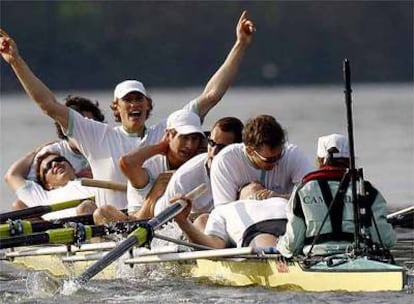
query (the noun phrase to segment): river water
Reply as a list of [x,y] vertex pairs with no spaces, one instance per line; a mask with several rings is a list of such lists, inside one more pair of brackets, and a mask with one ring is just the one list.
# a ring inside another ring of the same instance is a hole
[[[313,293],[278,291],[255,287],[247,288],[226,288],[205,284],[160,270],[149,271],[135,279],[122,279],[111,281],[91,281],[87,288],[73,295],[45,298],[26,288],[33,279],[33,273],[14,269],[0,262],[0,302],[7,303],[192,303],[339,303],[347,302],[362,303],[413,303],[414,296],[411,291],[376,293]],[[414,90],[412,84],[355,84],[353,88],[353,121],[357,167],[364,168],[365,177],[377,187],[388,201],[390,210],[414,205]],[[274,115],[288,132],[289,141],[300,146],[312,161],[315,156],[318,137],[332,133],[347,133],[347,128],[343,86],[327,86],[246,88],[231,88],[220,103],[209,113],[204,124],[207,131],[218,118],[225,116],[236,116],[245,121],[251,116],[264,113]],[[24,94],[2,94],[0,106],[0,173],[3,177],[7,169],[15,160],[37,145],[51,141],[56,137],[52,120],[43,115],[34,103]],[[149,89],[155,103],[154,112],[149,123],[158,121],[199,94],[203,88],[171,89]],[[114,124],[109,106],[112,99],[112,91],[86,92],[57,92],[60,100],[68,94],[81,95],[99,101],[108,122]],[[15,197],[3,182],[1,190],[0,212],[8,210]],[[412,229],[403,235],[413,237]],[[409,259],[414,260],[412,249]]]

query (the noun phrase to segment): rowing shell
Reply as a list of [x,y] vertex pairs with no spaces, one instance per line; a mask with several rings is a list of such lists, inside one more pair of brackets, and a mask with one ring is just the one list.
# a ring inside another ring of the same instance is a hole
[[304,268],[298,261],[288,261],[278,255],[272,258],[255,259],[207,260],[208,259],[197,260],[197,266],[192,270],[193,277],[206,278],[218,284],[234,286],[242,286],[257,285],[267,287],[277,288],[283,290],[298,290],[322,292],[327,291],[339,291],[339,290],[351,292],[364,291],[399,291],[403,289],[406,275],[402,267],[359,258],[337,266],[329,266],[324,262],[310,268]]
[[[311,267],[305,267],[299,260],[288,260],[277,254],[254,255],[251,248],[237,248],[183,252],[171,252],[171,248],[154,252],[149,251],[145,253],[135,251],[133,255],[128,254],[118,263],[113,264],[98,275],[95,279],[113,279],[133,275],[135,270],[126,265],[156,263],[180,265],[183,273],[201,281],[207,280],[218,285],[231,286],[249,286],[254,285],[275,288],[279,290],[330,291],[339,290],[352,292],[359,291],[401,291],[405,286],[407,279],[407,270],[403,267],[360,258],[353,259],[342,255],[331,261],[321,261]],[[3,258],[14,265],[35,270],[46,270],[55,276],[72,277],[81,273],[109,250],[115,246],[114,242],[85,244],[80,248],[71,245],[69,255],[66,246],[53,246],[38,248],[22,248],[18,251],[6,252]]]

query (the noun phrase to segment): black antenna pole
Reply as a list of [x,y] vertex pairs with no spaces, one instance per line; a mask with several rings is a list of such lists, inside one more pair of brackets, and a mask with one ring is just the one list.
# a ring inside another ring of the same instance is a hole
[[345,100],[347,112],[347,119],[348,137],[350,157],[349,164],[349,172],[351,176],[351,182],[352,198],[354,215],[355,227],[354,234],[355,244],[355,248],[358,250],[360,246],[359,245],[360,217],[359,219],[359,205],[357,197],[357,184],[356,186],[358,172],[355,167],[354,137],[353,136],[353,122],[352,115],[351,78],[350,63],[348,59],[344,59],[343,64],[343,74],[345,85]]

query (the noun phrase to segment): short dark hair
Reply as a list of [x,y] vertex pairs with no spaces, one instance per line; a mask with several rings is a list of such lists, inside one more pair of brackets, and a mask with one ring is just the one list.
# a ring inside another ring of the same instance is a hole
[[[41,185],[45,190],[49,190],[46,186],[45,176],[42,177],[41,174],[41,165],[42,161],[51,155],[55,155],[57,156],[64,157],[58,153],[49,151],[48,151],[44,153],[38,156],[37,155],[36,162],[36,168],[35,166],[36,172],[36,177],[37,183]],[[69,165],[73,168],[72,164],[65,158]]]
[[253,118],[249,119],[245,126],[243,130],[243,143],[247,146],[259,147],[263,145],[266,145],[273,149],[274,148],[281,146],[286,142],[286,137],[285,132],[281,126],[276,120],[275,118],[269,115],[260,115]]
[[[65,99],[65,105],[70,108],[71,108],[80,113],[85,112],[83,111],[91,112],[93,116],[93,119],[100,122],[104,122],[105,118],[99,107],[99,102],[97,101],[94,102],[87,98],[79,96],[68,95]],[[57,134],[60,139],[67,139],[62,130],[60,125],[55,122],[56,130]]]
[[234,143],[238,143],[242,142],[242,138],[243,124],[238,118],[234,117],[224,117],[215,122],[215,123],[212,128],[212,130],[216,127],[217,127],[224,132],[229,132],[233,133],[234,137]]

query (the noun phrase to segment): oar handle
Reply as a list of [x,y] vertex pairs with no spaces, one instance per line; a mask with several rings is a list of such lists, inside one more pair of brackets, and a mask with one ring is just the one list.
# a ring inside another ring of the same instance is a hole
[[116,191],[126,192],[127,190],[127,185],[123,183],[120,183],[111,181],[99,180],[87,178],[82,178],[81,181],[81,185],[89,187],[95,187],[99,188],[110,189]]
[[[181,212],[188,204],[187,200],[183,199],[179,199],[171,205],[149,221],[148,223],[154,230],[158,228],[167,222]],[[207,187],[205,182],[186,194],[185,196],[188,200],[192,201],[199,197],[207,191]]]

